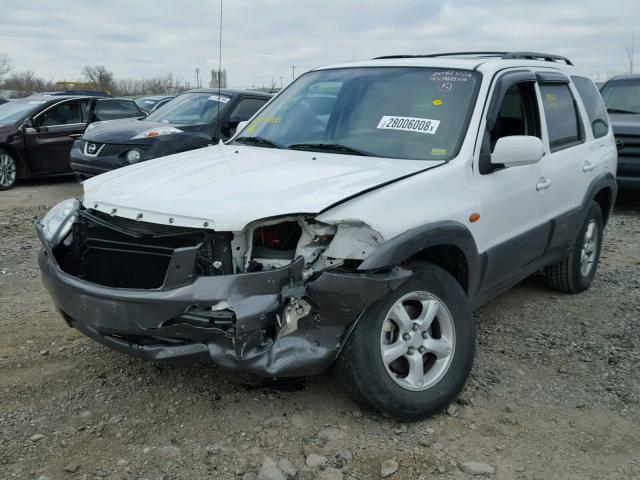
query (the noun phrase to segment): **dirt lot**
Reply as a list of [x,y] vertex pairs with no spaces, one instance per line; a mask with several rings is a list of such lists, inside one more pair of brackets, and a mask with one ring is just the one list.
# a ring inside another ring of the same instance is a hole
[[36,262],[38,246],[30,221],[62,198],[80,194],[80,188],[71,178],[26,183],[0,196],[0,479],[255,479],[261,469],[260,479],[380,479],[382,463],[389,460],[390,471],[398,464],[390,479],[471,479],[460,467],[463,462],[482,462],[496,468],[490,479],[640,479],[640,201],[629,196],[617,207],[606,233],[602,262],[593,287],[581,296],[562,295],[548,290],[539,276],[528,280],[475,313],[479,324],[478,356],[469,386],[451,409],[426,421],[406,425],[355,407],[330,374],[297,382],[277,384],[203,365],[186,367],[133,360],[98,345],[66,326],[41,285]]

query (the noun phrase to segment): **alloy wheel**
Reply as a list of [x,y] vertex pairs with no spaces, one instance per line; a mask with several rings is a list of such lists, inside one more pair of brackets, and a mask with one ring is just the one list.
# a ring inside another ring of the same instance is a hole
[[595,219],[590,219],[586,229],[581,250],[580,259],[580,272],[583,277],[587,277],[592,271],[596,258],[599,238],[598,237],[598,227]]
[[7,188],[12,186],[15,182],[17,168],[14,159],[9,155],[5,153],[0,153],[0,186]]
[[421,291],[416,291],[407,294],[396,301],[387,313],[383,323],[380,340],[381,355],[387,371],[393,381],[406,390],[422,391],[430,388],[439,382],[449,369],[455,351],[455,329],[452,316],[445,304],[432,293]]

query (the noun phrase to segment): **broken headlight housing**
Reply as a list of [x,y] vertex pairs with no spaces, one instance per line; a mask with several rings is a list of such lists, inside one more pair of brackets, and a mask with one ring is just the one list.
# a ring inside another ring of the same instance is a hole
[[70,230],[75,219],[80,203],[77,199],[73,198],[62,201],[49,210],[40,222],[45,239],[52,245],[57,245],[61,239],[65,237]]

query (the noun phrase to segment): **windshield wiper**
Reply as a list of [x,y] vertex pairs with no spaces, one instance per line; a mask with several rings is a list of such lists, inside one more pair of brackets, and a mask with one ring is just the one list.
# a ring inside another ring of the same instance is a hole
[[234,142],[243,143],[250,145],[259,146],[270,148],[282,148],[281,146],[265,138],[257,136],[259,137],[240,137],[235,139]]
[[612,108],[607,108],[607,112],[609,113],[628,114],[638,114],[638,112],[631,111],[622,109]]
[[287,147],[288,149],[299,150],[326,152],[331,152],[354,155],[367,156],[374,156],[369,153],[347,146],[338,144],[316,143],[301,143],[297,144],[292,144]]

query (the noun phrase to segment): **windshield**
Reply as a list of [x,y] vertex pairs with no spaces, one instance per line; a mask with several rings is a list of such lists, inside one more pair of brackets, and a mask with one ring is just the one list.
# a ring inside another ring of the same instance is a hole
[[640,80],[618,80],[616,81],[608,82],[604,87],[601,93],[607,109],[611,113],[621,113],[640,114]]
[[0,104],[0,125],[9,125],[18,122],[32,112],[39,108],[43,104],[47,101],[39,100],[21,100],[17,101],[13,100],[6,103]]
[[161,122],[173,124],[190,125],[208,124],[212,122],[216,119],[218,112],[222,113],[230,99],[228,96],[200,92],[198,93],[188,93],[177,96],[169,103],[159,110],[157,110],[145,118],[145,120]]
[[254,145],[403,159],[449,159],[457,153],[475,96],[478,74],[472,71],[425,68],[374,67],[370,68],[353,68],[313,71],[302,76],[276,98],[242,132],[235,142]]

